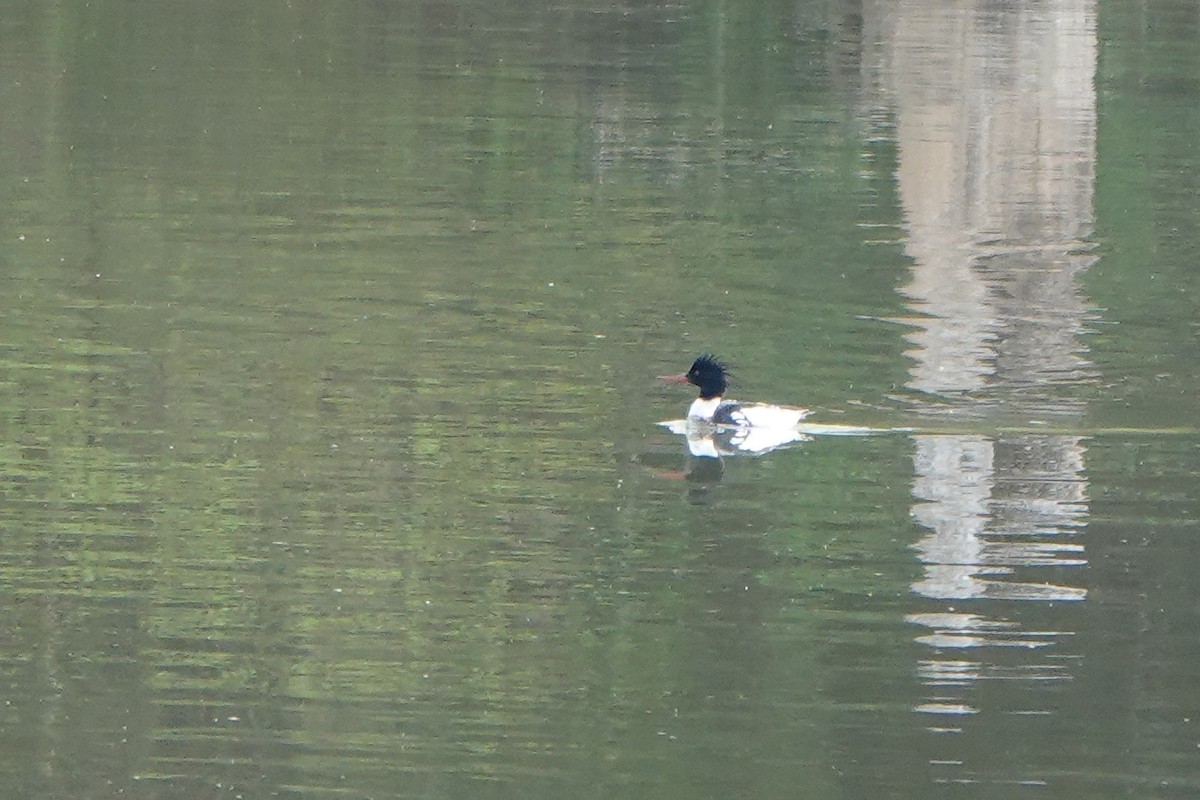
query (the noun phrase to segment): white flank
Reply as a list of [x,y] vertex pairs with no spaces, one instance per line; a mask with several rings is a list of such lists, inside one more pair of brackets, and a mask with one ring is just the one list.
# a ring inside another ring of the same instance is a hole
[[802,408],[766,405],[744,405],[739,408],[737,413],[745,419],[745,425],[756,428],[771,428],[775,429],[792,428],[808,415],[809,411]]

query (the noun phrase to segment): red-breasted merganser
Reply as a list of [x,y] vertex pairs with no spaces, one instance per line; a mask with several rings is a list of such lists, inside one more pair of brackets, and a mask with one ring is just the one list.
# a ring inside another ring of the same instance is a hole
[[699,387],[699,396],[691,405],[688,412],[688,421],[745,428],[766,428],[781,430],[794,428],[809,414],[809,410],[804,408],[753,403],[743,403],[725,399],[723,395],[727,387],[728,369],[715,355],[703,354],[696,359],[686,374],[674,376],[658,376],[663,380],[680,383],[689,383]]

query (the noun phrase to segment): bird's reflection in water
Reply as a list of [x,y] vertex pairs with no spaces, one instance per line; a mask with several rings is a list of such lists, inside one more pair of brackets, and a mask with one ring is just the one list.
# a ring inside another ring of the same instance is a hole
[[802,442],[811,440],[812,436],[797,427],[778,428],[751,427],[714,424],[692,420],[673,420],[659,423],[673,433],[685,436],[689,453],[699,459],[716,459],[735,456],[758,456]]
[[857,437],[891,433],[910,433],[911,428],[876,428],[852,425],[805,423],[783,428],[742,426],[716,424],[694,419],[665,421],[659,424],[673,433],[684,436],[689,457],[685,472],[659,473],[664,477],[671,477],[688,481],[699,487],[719,483],[723,475],[725,460],[732,457],[756,457],[811,441],[818,437]]
[[685,437],[687,455],[684,471],[660,471],[659,476],[685,481],[689,484],[688,501],[698,505],[710,502],[709,490],[723,479],[726,459],[734,457],[755,457],[809,440],[813,437],[794,430],[778,431],[723,425],[716,425],[689,420],[675,420],[660,424],[672,432]]
[[710,490],[721,482],[724,472],[724,462],[721,458],[703,457],[689,457],[686,471],[683,477],[688,484],[687,501],[694,505],[706,505],[710,500]]

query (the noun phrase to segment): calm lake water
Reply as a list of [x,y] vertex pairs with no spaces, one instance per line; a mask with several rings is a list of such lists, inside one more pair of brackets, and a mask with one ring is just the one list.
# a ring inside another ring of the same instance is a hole
[[[1196,430],[1200,371],[1200,9],[1185,0],[960,2],[467,3],[11,4],[0,24],[0,797],[34,798],[1192,798],[1200,795],[1200,437]],[[907,429],[873,436],[817,437],[756,457],[698,458],[658,421],[681,416],[693,394],[653,379],[711,350],[733,362],[738,397],[811,405],[816,422]]]

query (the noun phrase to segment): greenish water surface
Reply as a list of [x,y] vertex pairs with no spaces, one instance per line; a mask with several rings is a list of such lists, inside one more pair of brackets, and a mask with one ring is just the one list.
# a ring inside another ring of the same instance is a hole
[[[1196,688],[1200,470],[1197,256],[1200,251],[1200,13],[1188,2],[857,2],[727,2],[693,4],[461,3],[12,5],[0,21],[0,793],[3,797],[837,798],[1194,797],[1200,790]],[[712,350],[733,362],[737,397],[808,405],[819,422],[907,429],[876,436],[818,437],[754,457],[699,458],[657,422],[682,416],[692,394],[653,380]]]

